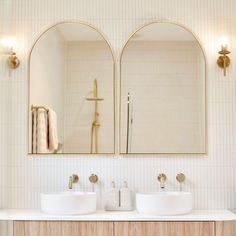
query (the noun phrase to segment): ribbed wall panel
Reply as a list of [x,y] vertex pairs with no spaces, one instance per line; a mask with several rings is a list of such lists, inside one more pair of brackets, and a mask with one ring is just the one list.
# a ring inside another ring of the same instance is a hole
[[[110,186],[110,182],[114,179],[119,187],[127,179],[130,188],[135,191],[155,191],[159,189],[156,177],[159,172],[164,172],[168,175],[167,189],[179,189],[175,179],[176,172],[185,172],[187,179],[183,189],[193,191],[195,198],[194,204],[195,208],[207,209],[212,208],[236,208],[236,176],[235,172],[236,164],[236,145],[235,141],[236,127],[236,74],[235,70],[236,60],[236,4],[235,0],[119,0],[70,0],[40,0],[0,0],[0,37],[11,34],[16,37],[20,45],[19,54],[21,65],[17,70],[9,71],[6,66],[6,55],[0,55],[0,168],[0,206],[11,208],[39,208],[39,193],[43,191],[53,191],[64,190],[67,186],[69,174],[78,173],[80,177],[80,183],[76,188],[86,190],[92,189],[88,179],[89,175],[94,172],[99,176],[100,180],[96,190],[99,194],[99,206],[102,206],[104,190]],[[145,156],[119,157],[115,156],[103,157],[71,156],[49,157],[41,156],[33,158],[27,155],[27,110],[28,88],[28,54],[33,43],[40,34],[48,27],[57,22],[67,20],[79,20],[87,22],[95,26],[105,34],[113,47],[117,61],[117,80],[119,76],[119,56],[122,47],[130,35],[139,27],[146,23],[162,19],[168,19],[185,25],[197,35],[207,55],[208,77],[208,135],[209,151],[208,155],[199,156],[195,155],[163,156],[154,155]],[[223,78],[223,71],[216,66],[217,52],[220,46],[218,40],[223,34],[229,35],[232,62],[227,77]]]

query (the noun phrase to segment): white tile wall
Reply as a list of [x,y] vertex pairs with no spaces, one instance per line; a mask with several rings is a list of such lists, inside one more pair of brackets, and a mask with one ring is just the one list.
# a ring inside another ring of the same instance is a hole
[[[5,55],[1,55],[0,62],[0,134],[0,202],[2,207],[27,208],[39,208],[39,192],[50,190],[63,190],[67,185],[68,176],[74,172],[79,173],[80,177],[80,188],[89,189],[88,175],[94,171],[100,178],[100,186],[101,192],[113,180],[120,184],[125,179],[133,190],[158,190],[156,175],[163,170],[168,176],[167,188],[172,189],[177,188],[175,174],[180,171],[185,172],[187,179],[184,188],[192,190],[195,194],[194,208],[236,208],[235,169],[236,163],[235,158],[236,146],[235,142],[236,126],[236,74],[235,70],[236,40],[236,2],[232,0],[144,0],[86,0],[50,0],[21,0],[1,0],[0,5],[0,37],[10,34],[15,35],[19,42],[19,55],[21,59],[21,65],[19,69],[11,72],[5,67]],[[197,35],[207,54],[208,78],[208,108],[209,154],[204,156],[187,155],[173,156],[133,156],[128,158],[107,156],[95,157],[77,156],[64,156],[55,158],[46,156],[33,158],[27,155],[27,124],[28,52],[34,41],[44,29],[56,22],[70,19],[82,20],[92,24],[105,33],[115,51],[117,61],[122,46],[132,32],[140,26],[151,21],[161,19],[169,19],[184,24]],[[216,65],[217,52],[220,46],[218,40],[222,34],[228,34],[230,41],[232,63],[227,77],[223,78],[223,72]]]

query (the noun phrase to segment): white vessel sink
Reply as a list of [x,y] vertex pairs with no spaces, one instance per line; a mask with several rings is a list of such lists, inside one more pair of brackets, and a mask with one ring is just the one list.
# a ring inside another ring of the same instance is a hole
[[136,196],[136,204],[137,210],[138,212],[143,214],[162,215],[173,215],[186,214],[192,211],[192,193],[188,192],[154,192],[152,193],[137,193]]
[[92,213],[96,211],[97,200],[97,196],[96,193],[92,192],[73,192],[67,191],[65,192],[43,193],[42,192],[40,196],[41,198],[41,208],[43,212],[53,214],[65,214],[69,215],[82,214],[87,214]]

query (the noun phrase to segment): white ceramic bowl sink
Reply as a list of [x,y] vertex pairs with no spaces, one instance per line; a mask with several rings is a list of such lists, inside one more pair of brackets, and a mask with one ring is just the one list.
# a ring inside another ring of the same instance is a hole
[[192,193],[188,192],[154,192],[152,193],[137,193],[136,196],[136,204],[137,210],[138,212],[143,214],[162,215],[175,215],[186,214],[192,211]]
[[53,214],[67,214],[65,215],[87,214],[92,213],[96,211],[97,200],[97,196],[96,193],[92,192],[73,192],[68,191],[64,192],[44,193],[41,193],[40,198],[41,196],[41,208],[43,212]]

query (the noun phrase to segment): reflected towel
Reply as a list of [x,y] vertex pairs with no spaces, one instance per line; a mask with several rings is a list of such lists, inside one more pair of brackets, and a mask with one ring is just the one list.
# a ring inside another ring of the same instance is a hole
[[47,108],[48,112],[45,110],[40,108],[32,111],[32,118],[33,122],[32,129],[32,153],[57,153],[59,144],[58,138],[57,123],[57,116],[56,112],[49,108]]
[[49,108],[48,115],[48,123],[49,121],[48,128],[49,129],[48,132],[49,149],[51,152],[55,152],[58,148],[59,143],[58,139],[57,122],[57,116],[56,112]]
[[33,149],[33,153],[47,153],[49,152],[48,147],[48,122],[47,113],[46,111],[42,109],[38,109],[36,112],[36,110],[32,112],[33,118],[32,116],[33,122],[33,137],[32,139],[33,143],[32,145]]

